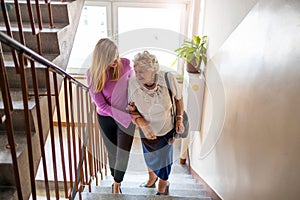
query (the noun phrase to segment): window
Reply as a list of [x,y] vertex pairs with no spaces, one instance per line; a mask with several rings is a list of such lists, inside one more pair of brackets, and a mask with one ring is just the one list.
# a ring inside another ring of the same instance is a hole
[[82,11],[74,42],[69,61],[67,69],[67,72],[73,74],[85,74],[87,69],[90,64],[91,53],[93,50],[95,45],[100,38],[108,36],[107,27],[107,10],[106,6],[102,6],[84,5]]
[[172,65],[176,59],[173,50],[178,47],[183,38],[186,28],[186,16],[188,5],[188,1],[174,1],[166,3],[156,0],[156,3],[144,3],[140,1],[131,1],[127,2],[117,1],[86,1],[82,11],[80,21],[76,35],[73,48],[67,70],[71,74],[85,74],[91,63],[91,54],[96,43],[101,37],[111,37],[117,42],[120,51],[120,55],[131,60],[136,53],[146,49],[157,56],[159,62],[162,67],[171,67],[182,74],[182,69],[178,68],[177,65]]

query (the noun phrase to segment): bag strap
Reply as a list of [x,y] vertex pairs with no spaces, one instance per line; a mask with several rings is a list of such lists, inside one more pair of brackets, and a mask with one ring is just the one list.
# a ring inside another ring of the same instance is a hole
[[174,119],[175,117],[175,112],[173,100],[172,93],[170,87],[170,85],[167,74],[168,74],[168,72],[164,72],[166,73],[164,74],[167,87],[171,101],[172,105],[172,112]]

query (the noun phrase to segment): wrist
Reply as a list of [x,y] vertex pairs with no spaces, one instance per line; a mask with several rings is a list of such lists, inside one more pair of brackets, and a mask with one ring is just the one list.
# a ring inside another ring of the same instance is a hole
[[176,122],[178,123],[182,123],[183,121],[183,115],[176,115]]
[[140,127],[144,127],[148,125],[149,124],[143,117],[139,117],[138,120],[139,122],[138,123]]
[[142,117],[136,117],[138,118],[133,118],[134,122],[137,126],[139,126],[138,119]]

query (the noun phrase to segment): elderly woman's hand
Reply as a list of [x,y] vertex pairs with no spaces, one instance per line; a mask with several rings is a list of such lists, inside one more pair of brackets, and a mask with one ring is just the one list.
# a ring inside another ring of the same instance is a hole
[[145,126],[140,126],[140,127],[142,130],[145,136],[148,140],[153,140],[157,138],[151,126],[149,124]]
[[181,117],[182,118],[177,118],[176,121],[176,133],[181,134],[184,132],[185,128],[183,124],[183,118]]
[[141,116],[136,115],[136,116],[137,117],[133,116],[133,123],[137,126],[141,128],[146,138],[150,140],[153,140],[157,138],[153,130],[148,121],[147,121]]

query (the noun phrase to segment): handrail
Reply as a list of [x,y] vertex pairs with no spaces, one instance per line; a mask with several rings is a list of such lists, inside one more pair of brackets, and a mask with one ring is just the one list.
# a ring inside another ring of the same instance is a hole
[[[12,105],[11,93],[7,76],[7,72],[2,51],[0,51],[0,77],[2,77],[0,83],[4,108],[4,112],[0,115],[7,127],[6,132],[11,150],[11,154],[13,162],[17,192],[19,200],[29,198],[24,194],[24,190],[31,192],[33,200],[37,199],[37,188],[35,178],[37,169],[36,162],[36,158],[41,159],[41,165],[43,169],[45,195],[47,199],[51,198],[48,170],[49,160],[52,165],[54,177],[54,194],[57,200],[61,197],[59,187],[63,187],[65,198],[73,199],[75,194],[78,192],[80,196],[85,186],[91,187],[92,181],[96,177],[96,185],[98,185],[98,179],[97,174],[100,173],[102,180],[102,168],[107,174],[106,165],[106,153],[98,127],[95,106],[92,102],[89,92],[89,87],[76,79],[66,72],[61,68],[32,50],[0,31],[0,49],[5,44],[17,53],[19,63],[18,72],[14,71],[20,79],[21,95],[24,108],[24,120],[28,157],[28,162],[29,178],[29,185],[22,185],[22,172],[19,172],[18,159],[16,155],[15,138],[15,131],[13,127],[13,115],[14,109]],[[61,112],[64,112],[66,119],[66,141],[64,141],[62,130]],[[59,186],[58,173],[59,170],[57,166],[57,162],[61,162],[61,169],[64,182],[63,186]],[[38,76],[45,76],[45,82],[46,92],[44,89],[40,90],[39,85]],[[46,144],[44,140],[49,134],[51,150],[46,152],[45,149]],[[64,101],[59,100],[60,91],[59,87],[61,82],[63,82],[62,92],[64,93]],[[37,74],[36,67],[36,63],[40,64],[42,69],[46,69],[41,74]],[[53,119],[56,115],[58,123],[58,132],[55,131]],[[30,110],[29,105],[29,101],[35,101],[35,111]],[[32,138],[32,131],[35,131],[39,139],[33,139],[39,144],[35,144]],[[29,95],[28,83],[32,83],[33,94]],[[35,125],[31,125],[32,115],[36,116]],[[45,158],[50,151],[52,159]],[[28,80],[26,73],[31,75],[32,80]],[[58,135],[58,142],[55,142],[56,132]],[[37,158],[35,151],[40,151]],[[60,103],[65,108],[65,110],[61,109]],[[75,127],[78,123],[77,132]],[[60,155],[61,161],[57,160]],[[58,74],[62,79],[57,78]],[[47,119],[42,119],[45,115]],[[69,171],[65,168],[69,167]],[[30,70],[25,70],[30,67]]]
[[[44,4],[38,0],[13,0],[9,1],[1,0],[0,6],[6,31],[0,33],[0,86],[4,111],[0,110],[0,124],[6,134],[12,160],[12,169],[15,179],[14,183],[19,200],[26,199],[38,200],[39,189],[43,193],[45,198],[49,200],[53,197],[59,199],[63,194],[64,198],[72,199],[78,194],[80,200],[82,190],[87,185],[90,192],[92,181],[95,177],[98,186],[98,172],[103,179],[103,171],[107,175],[106,162],[106,151],[97,124],[97,115],[95,107],[89,94],[89,87],[73,77],[57,65],[43,57],[42,38],[43,27],[48,25],[41,20],[47,20],[49,29],[55,28],[53,19],[52,6],[52,0],[44,0]],[[26,159],[26,166],[20,162],[17,152],[23,149],[17,149],[23,146],[27,148],[22,153],[22,161]],[[24,26],[30,25],[32,35],[24,34]],[[16,22],[17,28],[12,31],[10,17]],[[41,182],[37,182],[36,176],[39,169],[42,173],[39,177]],[[41,12],[41,8],[47,8],[46,14]],[[25,145],[18,145],[20,134],[22,138],[20,143]],[[55,54],[62,53],[55,50]],[[26,45],[32,46],[30,50]],[[5,55],[2,50],[4,46]],[[52,180],[50,174],[53,174]],[[62,179],[63,183],[59,184]],[[11,70],[12,67],[16,70]]]
[[88,86],[80,82],[73,77],[62,69],[53,63],[35,52],[27,47],[23,45],[17,41],[13,39],[4,33],[2,32],[0,32],[0,41],[20,52],[24,52],[30,57],[41,64],[43,64],[50,67],[53,71],[59,74],[64,77],[68,78],[68,79],[72,80],[72,82],[86,89],[87,90],[89,90]]

